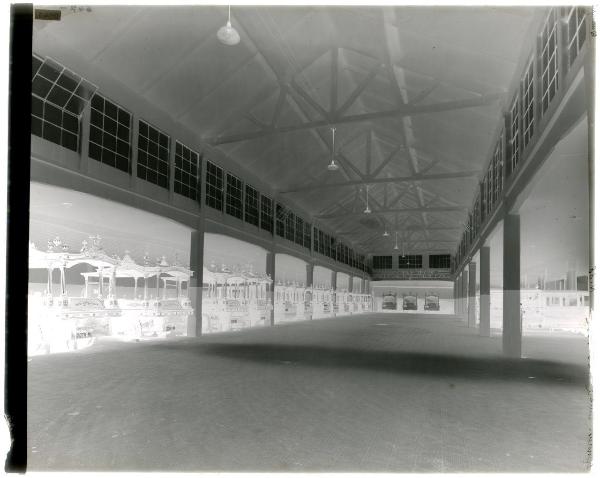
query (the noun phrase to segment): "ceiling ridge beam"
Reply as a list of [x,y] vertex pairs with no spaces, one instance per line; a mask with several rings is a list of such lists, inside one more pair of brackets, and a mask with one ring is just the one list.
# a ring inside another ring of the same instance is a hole
[[332,117],[337,109],[338,83],[338,67],[339,51],[338,47],[334,47],[331,51],[331,73],[330,96],[330,113]]
[[409,176],[382,178],[365,178],[358,180],[352,180],[344,182],[332,183],[325,185],[314,185],[297,188],[279,192],[282,194],[296,193],[322,189],[345,187],[364,184],[393,183],[420,181],[435,180],[456,179],[472,177],[478,177],[482,170],[473,170],[456,172],[425,175],[417,174]]
[[218,145],[260,138],[267,136],[303,130],[313,129],[330,125],[331,124],[343,124],[357,122],[371,121],[384,118],[414,116],[425,114],[431,114],[486,105],[505,98],[506,94],[505,92],[481,95],[475,98],[456,100],[424,105],[408,105],[401,107],[383,111],[359,114],[348,116],[331,118],[331,120],[325,120],[310,121],[294,125],[273,128],[268,131],[227,135],[219,135],[215,137],[206,139],[206,141],[213,145]]
[[[424,207],[402,208],[393,208],[373,210],[371,214],[402,213],[419,213],[424,211],[435,212],[465,211],[467,211],[468,207],[452,206],[446,207]],[[331,219],[340,217],[361,216],[365,213],[361,211],[357,212],[353,212],[329,214],[317,215],[316,218],[323,219]],[[443,229],[458,229],[462,230],[462,228],[444,228]]]

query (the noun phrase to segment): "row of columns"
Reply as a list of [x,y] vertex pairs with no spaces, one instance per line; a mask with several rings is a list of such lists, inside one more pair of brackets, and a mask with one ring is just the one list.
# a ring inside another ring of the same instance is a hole
[[[503,329],[502,336],[503,352],[507,355],[513,357],[521,357],[522,349],[522,335],[520,285],[520,215],[509,214],[504,217],[503,238]],[[472,261],[457,274],[454,283],[454,311],[456,315],[466,320],[468,327],[477,327],[476,303],[477,263]],[[479,317],[479,335],[489,337],[490,333],[490,247],[480,247],[479,254],[480,288]]]

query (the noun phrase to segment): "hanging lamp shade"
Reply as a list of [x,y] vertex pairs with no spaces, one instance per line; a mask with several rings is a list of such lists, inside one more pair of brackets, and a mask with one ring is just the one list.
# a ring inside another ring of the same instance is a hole
[[366,186],[366,207],[364,211],[362,211],[366,214],[370,214],[371,213],[371,209],[369,208],[368,195],[368,190],[369,186]]
[[331,128],[332,134],[332,148],[331,163],[326,168],[330,171],[337,171],[339,167],[338,166],[335,162],[335,132],[336,128]]
[[228,20],[226,25],[220,28],[217,33],[217,37],[220,42],[226,45],[231,46],[237,45],[240,41],[240,36],[238,32],[231,26],[230,5],[229,7]]

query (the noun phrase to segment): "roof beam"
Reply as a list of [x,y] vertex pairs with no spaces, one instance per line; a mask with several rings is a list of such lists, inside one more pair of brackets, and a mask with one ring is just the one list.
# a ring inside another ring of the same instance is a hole
[[279,192],[282,194],[296,193],[326,189],[353,186],[364,184],[393,183],[409,182],[418,181],[437,180],[456,179],[474,177],[478,177],[481,171],[479,170],[471,170],[469,171],[464,171],[448,173],[432,174],[426,175],[420,174],[416,174],[409,176],[382,178],[368,178],[357,180],[351,180],[344,182],[311,185],[288,190]]
[[288,86],[286,85],[280,84],[280,88],[279,95],[275,109],[271,120],[270,127],[272,128],[276,127],[280,117],[286,98],[288,90]]
[[213,145],[218,145],[261,138],[268,136],[297,131],[313,129],[328,126],[332,124],[341,124],[370,121],[386,118],[402,117],[436,113],[475,107],[489,104],[503,98],[507,95],[503,92],[483,95],[475,98],[456,100],[424,105],[407,105],[389,110],[376,112],[358,114],[342,117],[335,115],[333,118],[313,121],[309,121],[299,124],[272,128],[266,131],[217,136],[206,140]]
[[372,68],[369,73],[354,90],[346,100],[340,108],[335,111],[335,115],[339,117],[343,116],[346,112],[354,103],[379,72],[384,66],[380,64]]
[[[371,214],[398,213],[410,213],[433,212],[443,212],[464,211],[468,209],[465,205],[464,207],[458,206],[443,206],[439,207],[424,207],[402,208],[382,208],[377,210],[373,210]],[[344,212],[314,216],[319,219],[331,219],[345,217],[360,216],[364,215],[364,212],[361,211],[357,212]],[[443,227],[442,229],[458,229],[462,230],[463,228],[458,227],[449,228]],[[437,229],[435,226],[429,229]],[[427,229],[424,226],[423,229]]]
[[396,146],[388,156],[376,169],[370,176],[372,178],[376,178],[377,176],[384,168],[394,157],[400,150],[404,148],[403,144]]
[[291,83],[293,93],[296,93],[303,99],[324,118],[327,120],[331,119],[329,113],[318,103],[293,79]]
[[336,47],[334,47],[331,52],[331,79],[330,102],[330,110],[332,114],[336,111],[337,107],[338,85],[338,65],[339,49]]

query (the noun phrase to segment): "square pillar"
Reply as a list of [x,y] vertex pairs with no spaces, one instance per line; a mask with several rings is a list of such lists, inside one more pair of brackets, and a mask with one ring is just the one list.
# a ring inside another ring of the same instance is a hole
[[307,288],[309,288],[313,286],[314,271],[314,264],[310,263],[306,263],[306,279],[305,283]]
[[192,272],[188,286],[191,305],[194,311],[193,315],[189,316],[187,326],[187,336],[194,337],[198,337],[202,335],[202,302],[203,280],[204,233],[201,227],[196,230],[191,232],[190,253],[190,268]]
[[522,347],[522,332],[520,298],[520,216],[508,214],[504,217],[503,238],[503,350],[504,354],[512,357],[521,357]]
[[337,272],[333,271],[332,270],[331,281],[332,296],[331,311],[331,315],[334,316],[336,315],[337,297],[336,291],[337,289]]
[[274,316],[275,294],[274,289],[276,284],[275,279],[275,259],[276,255],[275,252],[267,252],[266,257],[266,274],[273,280],[272,285],[268,302],[270,304],[269,319],[269,323],[272,327],[274,324]]
[[480,250],[480,313],[479,336],[490,337],[491,333],[490,328],[490,247],[482,247]]
[[463,280],[462,281],[462,310],[461,315],[466,318],[468,314],[468,291],[469,279],[467,270],[463,270],[462,273]]
[[464,270],[461,270],[460,274],[459,289],[459,315],[462,316],[464,315],[464,293],[465,277]]
[[453,283],[453,298],[454,314],[458,316],[459,310],[459,302],[458,304],[459,299],[458,295],[459,287],[459,276],[457,276]]
[[468,327],[476,327],[476,280],[477,266],[475,262],[470,262],[468,266]]

